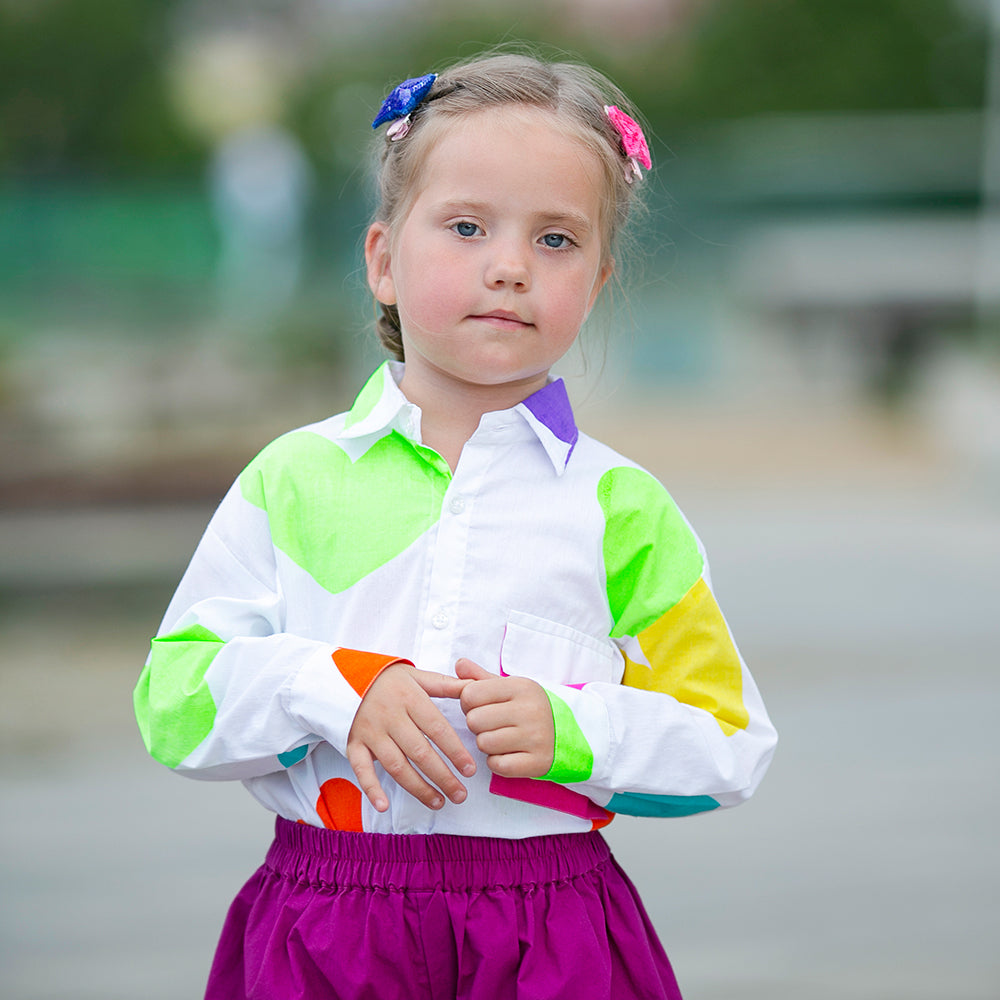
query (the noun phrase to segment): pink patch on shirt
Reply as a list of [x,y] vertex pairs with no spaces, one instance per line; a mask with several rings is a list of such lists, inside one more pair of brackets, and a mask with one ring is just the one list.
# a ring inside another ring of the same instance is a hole
[[524,802],[545,807],[592,821],[609,821],[615,814],[597,805],[581,793],[554,782],[528,778],[510,778],[494,774],[491,778],[490,791],[494,794]]

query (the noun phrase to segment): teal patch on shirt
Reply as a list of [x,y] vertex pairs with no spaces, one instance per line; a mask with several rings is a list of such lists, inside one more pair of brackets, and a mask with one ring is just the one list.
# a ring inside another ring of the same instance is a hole
[[611,812],[642,817],[682,817],[716,809],[720,806],[716,800],[708,796],[677,796],[636,793],[623,793],[613,795],[610,801],[604,807]]
[[283,767],[288,768],[304,759],[308,751],[308,745],[303,745],[292,750],[278,754],[277,758],[279,762]]

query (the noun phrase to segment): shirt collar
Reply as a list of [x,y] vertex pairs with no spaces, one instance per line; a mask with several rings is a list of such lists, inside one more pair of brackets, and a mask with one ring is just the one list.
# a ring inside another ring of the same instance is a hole
[[559,378],[550,382],[517,405],[515,409],[521,413],[534,430],[552,462],[557,474],[563,473],[579,437],[571,405],[563,380]]
[[386,361],[371,375],[346,416],[340,436],[344,438],[361,438],[372,435],[381,436],[394,429],[412,439],[417,437],[419,426],[420,412],[418,407],[408,401],[397,385],[402,376],[403,366],[400,362]]
[[[398,385],[404,370],[402,363],[387,361],[375,371],[364,386],[346,417],[339,437],[350,439],[379,436],[396,429],[411,440],[418,439],[421,411],[404,396]],[[557,474],[563,473],[579,437],[572,409],[563,380],[559,378],[550,382],[513,408],[534,432],[550,459]]]

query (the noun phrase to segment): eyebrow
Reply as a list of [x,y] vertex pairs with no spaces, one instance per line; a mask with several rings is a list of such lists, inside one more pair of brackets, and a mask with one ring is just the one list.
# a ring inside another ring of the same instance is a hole
[[[597,228],[588,217],[576,212],[557,209],[550,212],[542,211],[535,213],[536,217],[544,224],[555,225],[563,225],[581,234],[589,234]],[[492,207],[489,202],[467,201],[454,200],[441,203],[439,209],[444,215],[469,213],[480,215],[489,213]]]

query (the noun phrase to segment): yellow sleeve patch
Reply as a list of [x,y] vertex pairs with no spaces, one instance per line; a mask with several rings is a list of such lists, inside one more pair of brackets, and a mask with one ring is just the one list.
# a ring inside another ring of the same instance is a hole
[[669,694],[680,702],[705,710],[714,716],[726,736],[746,728],[750,716],[742,701],[742,670],[739,656],[713,594],[703,579],[699,579],[683,598],[666,613],[636,637],[649,665],[637,663],[627,656],[622,683],[632,687]]

